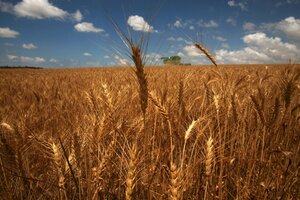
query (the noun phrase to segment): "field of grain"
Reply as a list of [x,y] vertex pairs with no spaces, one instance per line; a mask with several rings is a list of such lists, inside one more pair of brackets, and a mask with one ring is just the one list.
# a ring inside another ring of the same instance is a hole
[[[129,67],[119,68],[63,69],[4,69],[0,71],[0,197],[8,199],[175,199],[300,199],[300,73],[300,65],[252,66],[171,67],[144,67],[146,77],[140,76]],[[144,84],[147,86],[147,90],[140,87]]]

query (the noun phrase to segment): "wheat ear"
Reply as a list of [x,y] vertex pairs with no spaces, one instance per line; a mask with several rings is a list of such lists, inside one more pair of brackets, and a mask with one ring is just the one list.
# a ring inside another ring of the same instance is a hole
[[127,48],[131,57],[131,59],[135,65],[136,70],[135,73],[137,77],[139,85],[139,92],[141,109],[143,113],[144,120],[145,120],[146,108],[147,110],[148,102],[148,86],[147,81],[146,74],[144,71],[144,65],[142,53],[142,49],[144,40],[145,40],[144,35],[145,33],[143,32],[140,37],[138,42],[137,45],[134,44],[131,32],[128,37],[120,28],[116,22],[112,19],[111,20],[111,21],[117,33]]
[[214,157],[213,148],[213,138],[210,136],[207,142],[206,147],[206,151],[205,168],[205,174],[206,176],[210,176],[212,173],[212,166],[214,165],[212,165]]
[[150,92],[149,95],[149,97],[152,102],[159,111],[162,116],[167,120],[169,120],[169,115],[166,109],[160,102],[157,97],[157,96],[154,92]]
[[208,49],[203,46],[199,43],[195,43],[195,45],[194,43],[195,47],[202,51],[210,60],[215,66],[218,66],[218,64],[216,60],[212,54],[208,51]]
[[169,115],[166,108],[160,103],[155,93],[151,92],[149,94],[149,98],[158,109],[161,114],[167,121],[169,129],[170,141],[170,159],[172,163],[173,161],[173,148],[174,150],[173,141],[173,136],[171,123]]
[[132,55],[131,56],[133,61],[135,65],[136,71],[135,71],[138,81],[139,85],[139,89],[140,101],[141,109],[144,115],[145,115],[148,103],[148,85],[145,72],[144,71],[144,64],[142,60],[141,50],[139,46],[135,46],[133,42],[131,41],[130,43]]
[[136,174],[137,156],[137,149],[136,142],[131,148],[129,151],[129,160],[127,172],[126,183],[126,189],[125,193],[126,197],[126,200],[131,200],[132,198],[132,194],[135,186],[136,178]]
[[181,183],[180,174],[180,170],[176,165],[175,163],[171,162],[170,171],[170,177],[171,175],[170,184],[170,200],[179,200],[180,198],[180,187]]
[[60,152],[59,149],[55,143],[52,143],[53,159],[57,174],[58,174],[59,178],[58,185],[60,188],[64,188],[65,182],[65,178],[62,171],[61,166],[61,157],[62,157]]

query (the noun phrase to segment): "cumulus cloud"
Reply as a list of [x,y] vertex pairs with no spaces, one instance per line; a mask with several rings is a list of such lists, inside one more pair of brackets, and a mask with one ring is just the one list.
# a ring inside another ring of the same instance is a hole
[[282,42],[282,39],[278,37],[268,37],[264,32],[257,32],[259,33],[249,34],[243,37],[243,42],[248,46],[243,49],[235,51],[229,51],[223,49],[216,51],[216,59],[224,63],[274,63],[287,62],[288,59],[294,59],[300,57],[300,49],[296,45]]
[[236,3],[235,0],[231,0],[226,3],[231,7],[241,7],[239,8],[243,11],[247,11],[247,3],[246,2],[242,2]]
[[18,56],[12,55],[7,55],[7,56],[10,60],[14,60],[18,58]]
[[74,26],[75,29],[79,32],[87,32],[100,33],[105,31],[103,29],[94,27],[93,23],[83,22],[81,23],[79,23]]
[[27,44],[24,44],[21,46],[25,49],[32,49],[39,48],[37,46],[31,43]]
[[182,51],[180,51],[176,54],[182,58],[182,63],[200,64],[209,64],[209,61],[203,53],[193,45],[187,45],[183,47]]
[[0,38],[16,38],[19,34],[19,32],[12,30],[11,29],[7,27],[3,28],[0,27]]
[[219,26],[219,25],[216,21],[212,20],[204,21],[206,20],[201,19],[197,21],[196,19],[188,19],[186,20],[178,19],[173,23],[173,27],[177,28],[181,28],[185,29],[186,28],[190,30],[195,30],[196,27],[213,28],[215,28]]
[[83,16],[79,10],[78,9],[75,13],[71,14],[72,18],[76,21],[78,22],[82,21],[83,17]]
[[49,61],[49,62],[54,63],[58,63],[58,60],[57,60],[53,58],[52,57]]
[[279,22],[276,26],[277,29],[285,33],[289,38],[297,40],[300,40],[300,19],[296,19],[293,17],[289,17]]
[[219,26],[218,23],[217,24],[214,20],[210,20],[206,22],[207,21],[201,20],[199,22],[198,20],[198,25],[201,27],[210,28],[214,28]]
[[300,4],[300,0],[285,0],[283,1],[279,1],[274,5],[277,7],[283,6],[286,5],[291,5],[295,4],[293,5]]
[[92,54],[87,52],[83,53],[84,56],[88,56],[88,57],[92,56]]
[[115,55],[114,58],[117,64],[120,65],[129,65],[130,62],[126,59],[124,58],[119,57],[121,56]]
[[283,33],[289,38],[295,40],[300,40],[300,19],[298,19],[292,16],[290,16],[278,22],[270,23],[261,23],[260,25],[256,25],[250,22],[246,22],[243,26],[243,28],[244,30],[253,32],[254,31],[279,31]]
[[227,18],[226,22],[233,26],[236,26],[237,24],[237,22],[235,18],[231,17],[230,17],[228,18]]
[[58,18],[62,19],[66,17],[67,16],[67,12],[55,6],[48,2],[48,0],[23,0],[14,6],[14,10],[17,15],[23,17],[34,18],[38,19],[51,18]]
[[224,42],[228,40],[227,39],[223,37],[219,36],[213,36],[214,39],[220,41],[220,42]]
[[223,43],[221,44],[222,48],[223,48],[227,49],[231,47],[230,46],[228,43]]
[[34,19],[40,19],[51,18],[60,19],[60,20],[69,18],[78,22],[82,20],[82,15],[78,9],[75,13],[69,13],[66,11],[55,6],[47,0],[22,0],[22,1],[18,3],[15,5],[6,2],[0,1],[0,9],[2,12],[6,12],[11,13],[19,17],[24,17]]
[[11,47],[16,45],[12,43],[5,43],[2,45],[6,46],[10,46]]
[[180,42],[185,40],[181,37],[178,37],[176,38],[172,36],[168,38],[167,39],[167,40],[172,41],[177,41]]
[[255,30],[256,26],[255,24],[250,22],[247,22],[243,24],[243,29],[247,31],[251,31]]
[[10,3],[4,2],[0,0],[0,11],[3,12],[13,13],[14,11],[13,12],[14,8],[14,5]]
[[127,21],[128,25],[132,27],[134,29],[132,30],[139,31],[148,32],[152,32],[154,31],[153,26],[151,26],[145,21],[143,17],[136,15],[132,15],[134,16],[129,16],[128,20]]
[[145,56],[147,65],[157,65],[162,64],[162,62],[161,57],[163,56],[157,53],[149,53],[151,54],[146,54]]
[[184,27],[183,26],[183,25],[181,21],[182,20],[176,20],[174,24],[173,25],[178,28]]
[[196,57],[203,56],[203,53],[193,45],[188,45],[183,48],[183,49],[187,56],[192,57]]
[[11,55],[7,55],[8,59],[13,61],[15,62],[19,62],[23,64],[40,64],[45,62],[45,59],[41,57],[31,57],[21,56]]

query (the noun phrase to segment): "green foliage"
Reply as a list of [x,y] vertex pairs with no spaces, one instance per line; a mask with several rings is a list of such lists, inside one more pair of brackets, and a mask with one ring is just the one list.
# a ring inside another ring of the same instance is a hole
[[162,61],[163,59],[164,64],[176,65],[180,65],[182,64],[181,61],[181,57],[179,56],[171,56],[169,57],[161,57]]

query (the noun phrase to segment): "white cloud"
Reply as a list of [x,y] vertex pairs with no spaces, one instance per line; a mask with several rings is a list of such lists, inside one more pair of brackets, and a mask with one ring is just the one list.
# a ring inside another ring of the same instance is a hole
[[196,57],[203,56],[203,53],[193,45],[188,45],[183,48],[183,49],[187,56],[192,57]]
[[254,31],[275,31],[275,33],[279,31],[283,33],[290,39],[296,40],[300,40],[300,19],[298,19],[292,16],[290,16],[278,22],[270,23],[261,23],[260,25],[256,25],[250,22],[248,22],[243,25],[243,29],[249,31],[253,32]]
[[278,7],[286,5],[290,5],[294,4],[295,5],[300,3],[300,0],[283,0],[285,1],[280,1],[275,4],[276,7]]
[[78,9],[75,13],[71,14],[72,18],[76,21],[78,22],[82,21],[83,17],[83,16],[79,10]]
[[52,57],[49,61],[49,62],[54,63],[58,63],[58,60],[57,60],[53,58]]
[[175,27],[179,28],[183,27],[182,22],[180,20],[176,20],[174,24]]
[[259,32],[258,33],[250,34],[243,37],[243,41],[248,46],[243,49],[235,51],[230,51],[222,49],[216,52],[216,59],[221,62],[228,63],[274,63],[287,62],[288,59],[295,59],[300,57],[300,49],[296,45],[282,42],[281,38],[277,37],[267,37],[265,33]]
[[40,57],[27,57],[21,56],[20,59],[21,62],[24,63],[41,63],[45,62],[45,59]]
[[221,44],[222,48],[223,48],[227,49],[231,47],[230,46],[228,43],[223,43]]
[[13,12],[14,8],[14,5],[10,3],[4,2],[0,0],[0,11],[3,12],[13,13],[14,11]]
[[247,31],[251,31],[255,30],[256,26],[255,24],[250,22],[247,22],[243,24],[243,29]]
[[285,33],[289,38],[293,39],[300,40],[300,19],[296,19],[293,17],[289,17],[279,22],[276,26],[277,29]]
[[213,38],[221,42],[223,42],[227,41],[227,39],[223,37],[219,36],[213,36]]
[[148,65],[157,65],[162,64],[162,62],[161,57],[163,56],[157,53],[149,53],[151,54],[146,54],[145,56],[146,60],[145,58],[145,63]]
[[225,21],[228,23],[232,25],[232,26],[236,26],[237,24],[237,22],[235,18],[231,17],[230,17]]
[[81,23],[79,23],[74,26],[75,29],[79,32],[92,32],[97,33],[104,32],[104,30],[103,29],[94,27],[93,23],[83,22]]
[[219,26],[219,25],[216,21],[212,20],[210,20],[206,21],[202,19],[198,20],[198,21],[194,19],[189,19],[185,20],[177,19],[173,24],[174,27],[177,28],[186,28],[190,30],[195,30],[195,28],[196,26],[208,28],[215,28]]
[[198,25],[201,27],[210,28],[214,28],[219,26],[218,23],[217,24],[214,20],[210,20],[206,22],[204,20],[200,20],[199,22],[198,20]]
[[181,37],[178,37],[176,38],[172,36],[168,38],[167,39],[167,40],[172,41],[176,41],[181,42],[185,40]]
[[16,45],[12,43],[5,43],[2,45],[6,46],[10,46],[11,47]]
[[18,56],[12,55],[7,55],[7,56],[10,60],[14,60],[18,58]]
[[83,53],[84,56],[90,56],[88,57],[92,56],[92,54],[87,52]]
[[228,5],[231,7],[235,6],[235,1],[228,1]]
[[239,8],[243,11],[247,11],[247,3],[246,2],[242,2],[236,3],[235,0],[231,0],[227,2],[230,7],[241,7]]
[[51,18],[60,19],[60,20],[68,18],[74,20],[78,22],[82,20],[82,15],[78,9],[75,13],[69,13],[66,11],[55,6],[47,0],[23,0],[15,5],[0,0],[0,9],[2,12],[6,12],[11,13],[19,17],[25,17],[33,19],[42,19]]
[[31,43],[27,44],[23,44],[22,47],[26,49],[32,49],[39,48],[37,46]]
[[136,15],[132,15],[134,16],[129,16],[128,20],[127,21],[128,25],[132,27],[134,29],[132,30],[138,31],[149,32],[153,32],[154,30],[153,31],[153,26],[151,26],[145,21],[143,17]]
[[109,59],[111,57],[107,55],[104,56],[105,59]]
[[17,15],[23,17],[33,18],[37,19],[52,18],[57,18],[61,19],[65,18],[68,14],[67,12],[55,6],[48,2],[48,0],[23,0],[14,6],[14,10]]
[[19,62],[23,64],[40,64],[45,62],[45,59],[41,57],[31,57],[21,56],[11,55],[7,55],[7,57],[11,60],[15,62]]
[[175,41],[176,39],[172,36],[166,39],[170,41]]
[[12,30],[11,29],[6,27],[5,28],[1,28],[0,26],[0,38],[15,38],[20,34],[16,31]]
[[130,62],[126,59],[124,58],[122,58],[117,55],[115,55],[114,58],[117,64],[122,65],[129,65]]
[[209,61],[203,53],[193,45],[188,45],[183,48],[183,51],[180,51],[176,54],[182,58],[182,63],[200,64],[209,64]]

